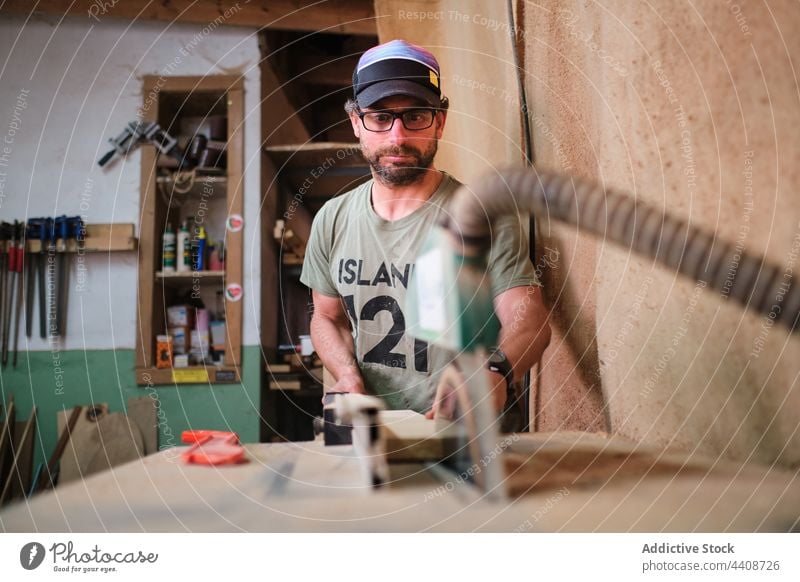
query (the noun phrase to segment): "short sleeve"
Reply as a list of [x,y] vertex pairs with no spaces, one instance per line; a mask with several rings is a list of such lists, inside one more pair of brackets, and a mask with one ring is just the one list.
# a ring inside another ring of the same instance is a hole
[[330,296],[338,296],[338,292],[330,275],[330,258],[332,234],[331,227],[328,223],[327,217],[329,213],[323,208],[318,212],[313,221],[311,231],[304,258],[300,280],[306,286],[322,294]]
[[521,286],[540,285],[529,256],[529,247],[527,235],[518,215],[505,215],[495,221],[492,234],[492,245],[488,259],[489,270],[492,278],[492,293],[494,297],[511,288]]

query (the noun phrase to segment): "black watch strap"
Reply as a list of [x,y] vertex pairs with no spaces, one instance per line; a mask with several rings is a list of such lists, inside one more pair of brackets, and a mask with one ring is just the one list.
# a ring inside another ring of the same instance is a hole
[[498,348],[494,350],[490,355],[487,364],[488,369],[493,372],[497,372],[503,375],[509,388],[511,387],[513,380],[513,368],[504,352]]

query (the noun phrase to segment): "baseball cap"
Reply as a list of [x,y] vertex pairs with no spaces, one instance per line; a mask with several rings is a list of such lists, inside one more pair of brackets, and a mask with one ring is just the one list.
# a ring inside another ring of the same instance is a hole
[[353,74],[353,85],[354,97],[360,108],[369,107],[381,99],[397,94],[419,99],[434,107],[442,106],[442,97],[439,65],[433,54],[421,47],[402,40],[394,40],[369,49],[361,56]]

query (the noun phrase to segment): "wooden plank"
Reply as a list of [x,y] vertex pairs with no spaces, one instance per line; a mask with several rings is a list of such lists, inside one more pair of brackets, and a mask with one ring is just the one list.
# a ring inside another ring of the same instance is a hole
[[4,485],[6,480],[10,474],[11,463],[13,455],[12,440],[12,431],[15,423],[16,413],[15,401],[11,395],[5,407],[5,418],[3,423],[0,427],[0,490]]
[[[160,264],[158,257],[161,239],[157,232],[157,198],[155,178],[156,150],[152,145],[140,147],[141,155],[140,184],[140,231],[137,297],[137,320],[136,367],[144,368],[153,364],[155,317],[154,310],[156,305],[163,306],[161,301],[157,302],[155,296],[155,281],[153,275]],[[155,90],[159,81],[158,77],[146,76],[143,82],[143,94],[148,100],[140,111],[143,121],[157,121],[159,92]]]
[[[145,386],[187,384],[228,384],[241,382],[240,368],[233,366],[190,366],[183,368],[135,368],[136,385]],[[201,382],[194,380],[182,381],[180,377],[176,378],[174,372],[178,373],[195,371],[204,372],[208,379]]]
[[157,404],[154,398],[149,396],[130,398],[127,401],[127,416],[136,426],[142,435],[143,439],[143,453],[146,455],[152,454],[158,451],[158,433]]
[[[33,406],[29,417],[25,425],[21,435],[13,449],[14,449],[13,457],[10,471],[0,493],[0,506],[13,497],[13,491],[16,490],[18,496],[23,496],[29,487],[30,475],[30,468],[32,460],[32,445],[33,433],[35,429],[36,414],[37,408]],[[27,472],[24,471],[24,465],[27,466]],[[27,460],[23,459],[27,455]]]
[[299,379],[273,378],[269,379],[269,387],[271,390],[288,391],[294,391],[302,389],[302,381]]
[[[89,436],[93,431],[98,419],[108,414],[108,404],[94,404],[84,407],[72,431],[68,442],[61,459],[58,481],[60,485],[80,478],[83,472],[95,453],[89,441]],[[73,412],[64,410],[59,412],[57,416],[57,425],[60,434],[67,425],[68,417]]]
[[31,484],[33,467],[33,444],[36,431],[37,418],[35,417],[36,411],[35,406],[30,413],[34,416],[33,421],[33,427],[28,429],[30,419],[26,422],[16,422],[15,446],[19,451],[16,474],[12,479],[12,484],[9,498],[14,499],[25,497],[30,488]]
[[95,453],[89,461],[83,474],[84,477],[109,469],[140,458],[144,456],[144,445],[143,438],[137,426],[123,413],[111,413],[100,419],[97,423],[94,435],[98,444],[95,448]]
[[[261,266],[260,293],[261,310],[259,335],[262,347],[265,351],[275,350],[278,344],[278,321],[281,310],[279,304],[279,286],[278,251],[269,236],[260,236],[260,262]],[[278,192],[274,163],[262,152],[261,157],[261,188],[262,196],[260,208],[260,225],[272,225],[278,217]],[[268,114],[266,109],[262,109],[262,118]],[[263,416],[267,411],[261,411]]]
[[[90,475],[143,456],[144,445],[142,435],[136,426],[123,413],[108,413],[107,404],[89,406],[76,425],[62,460],[59,481],[59,485],[84,478]],[[59,425],[63,427],[66,423],[66,415],[63,411],[59,416]]]
[[456,424],[445,421],[426,419],[423,415],[411,410],[385,410],[380,413],[381,425],[386,442],[386,453],[388,462],[426,461],[437,461],[441,460],[453,452],[457,442],[460,430]]
[[724,463],[714,468],[715,462],[689,457],[682,453],[666,451],[640,445],[626,439],[576,432],[562,433],[540,433],[519,435],[502,457],[507,478],[506,483],[509,494],[513,496],[525,495],[546,490],[580,487],[605,487],[614,482],[660,477],[675,478],[681,475],[705,476],[713,469],[717,475],[725,475]]
[[156,279],[184,280],[203,279],[208,279],[223,278],[225,275],[225,271],[212,271],[208,270],[206,271],[178,272],[170,272],[158,271],[155,273]]
[[40,475],[38,483],[34,483],[34,493],[42,490],[51,488],[54,484],[58,464],[59,464],[75,426],[80,417],[83,408],[80,406],[73,408],[67,420],[63,429],[60,429],[60,435],[55,448],[42,475]]
[[145,75],[143,79],[145,90],[144,94],[146,98],[151,92],[166,93],[223,92],[229,90],[242,90],[244,86],[244,78],[240,75],[211,75],[203,77],[197,76],[170,76],[166,77],[150,75]]
[[[87,224],[85,228],[86,233],[81,245],[77,240],[71,239],[67,241],[66,250],[57,252],[77,253],[120,252],[137,250],[137,241],[134,230],[134,224],[123,223],[113,224]],[[37,253],[41,251],[42,242],[38,240],[26,240],[26,253]]]
[[85,20],[92,25],[106,18],[139,21],[148,20],[163,21],[171,24],[180,23],[191,23],[212,26],[242,26],[250,28],[264,28],[305,31],[320,31],[360,35],[377,35],[374,6],[372,0],[329,0],[325,2],[314,0],[266,0],[243,3],[231,1],[221,2],[214,0],[167,0],[156,2],[149,0],[126,0],[122,2],[99,2],[95,0],[40,0],[33,5],[27,0],[6,0],[0,7],[0,13],[43,14],[60,17],[66,15]]
[[[227,173],[228,177],[227,192],[228,216],[235,214],[242,215],[243,211],[244,183],[244,102],[243,89],[228,90],[228,116]],[[242,319],[244,302],[250,300],[246,297],[240,297],[237,301],[226,300],[226,342],[224,362],[228,367],[241,365]],[[225,265],[226,275],[224,285],[237,284],[244,290],[243,269],[244,228],[235,233],[226,229],[225,240],[226,258]]]
[[360,145],[356,142],[307,142],[294,142],[265,146],[264,150],[277,163],[282,164],[290,162],[294,165],[315,166],[322,164],[328,158],[333,158],[342,163],[349,160],[357,165],[365,165],[364,159],[360,155]]

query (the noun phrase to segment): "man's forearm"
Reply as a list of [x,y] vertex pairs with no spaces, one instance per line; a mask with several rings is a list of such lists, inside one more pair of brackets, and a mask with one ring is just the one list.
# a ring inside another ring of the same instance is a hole
[[529,371],[540,359],[549,342],[550,336],[549,326],[545,328],[520,330],[514,333],[505,332],[501,330],[499,347],[506,355],[513,368],[514,373],[513,382],[521,381],[525,373]]
[[344,376],[353,374],[361,376],[355,356],[353,341],[349,328],[327,318],[315,315],[312,319],[310,327],[312,341],[324,366],[334,377],[338,381]]
[[515,383],[519,381],[541,357],[550,340],[551,335],[547,311],[543,304],[540,289],[531,287],[517,287],[508,290],[496,299],[495,307],[501,326],[499,346],[513,367]]

